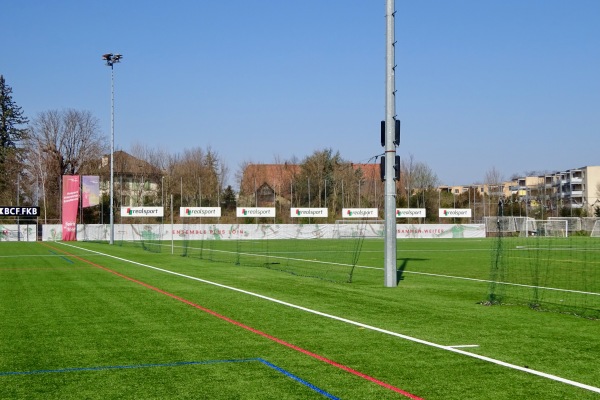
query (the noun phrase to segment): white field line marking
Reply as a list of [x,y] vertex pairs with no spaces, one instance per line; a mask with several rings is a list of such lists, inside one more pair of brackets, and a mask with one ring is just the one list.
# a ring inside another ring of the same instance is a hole
[[245,294],[317,315],[385,334],[428,346],[467,356],[491,363],[531,374],[566,384],[594,392],[600,393],[600,387],[596,387],[554,375],[531,369],[481,355],[472,353],[449,346],[442,345],[413,337],[351,320],[322,312],[297,305],[266,296],[218,283],[187,275],[111,255],[61,242],[60,244],[80,250],[83,250],[136,265],[173,275],[200,282],[230,290]]
[[[589,292],[567,289],[539,286],[514,283],[498,281],[499,282],[481,279],[455,276],[440,274],[429,273],[413,271],[403,271],[407,273],[438,277],[466,280],[485,283],[493,283],[510,286],[514,286],[554,291],[600,296],[600,293],[593,292]],[[307,262],[328,264],[342,266],[352,266],[349,264],[338,263],[323,261],[297,258],[272,256],[272,258],[282,258],[298,261],[303,261]],[[356,268],[384,270],[382,269],[384,268],[367,266],[356,265]],[[247,255],[252,255],[248,253]]]
[[588,251],[595,252],[600,251],[600,249],[596,248],[592,248],[582,247],[583,248],[568,246],[556,246],[552,248],[543,247],[525,246],[515,246],[516,249],[521,250],[525,250],[558,251]]
[[[555,291],[574,293],[590,295],[600,296],[600,293],[594,292],[589,292],[574,290],[530,285],[514,283],[498,281],[494,281],[481,279],[439,274],[421,272],[413,271],[403,271],[403,273],[408,273],[413,274],[447,278],[455,279],[472,281],[486,283],[494,283],[502,285],[523,287],[532,288]],[[357,264],[357,268],[370,269],[374,269],[383,270],[379,267],[359,266]]]
[[[275,256],[269,255],[273,253],[254,253],[236,252],[227,250],[209,249],[205,249],[205,251],[212,251],[216,252],[234,254],[238,254],[247,256],[262,257],[269,256],[270,258],[277,259],[297,261],[312,263],[321,264],[326,264],[330,265],[348,267],[352,267],[352,264],[339,263],[326,261],[305,259],[306,258],[296,258],[280,256]],[[286,252],[282,254],[287,254]],[[302,253],[305,254],[305,252]]]
[[479,347],[479,345],[451,345],[446,347],[455,348],[472,348]]

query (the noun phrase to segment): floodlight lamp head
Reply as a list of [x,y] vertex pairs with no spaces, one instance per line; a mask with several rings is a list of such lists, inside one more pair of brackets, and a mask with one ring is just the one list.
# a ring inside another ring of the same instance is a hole
[[109,53],[102,55],[102,58],[106,61],[106,65],[112,67],[114,63],[116,63],[120,62],[121,58],[124,57],[120,54],[116,54]]

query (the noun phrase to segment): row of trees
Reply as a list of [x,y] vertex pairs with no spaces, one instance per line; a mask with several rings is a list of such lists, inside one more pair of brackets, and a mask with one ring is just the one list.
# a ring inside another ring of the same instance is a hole
[[[105,190],[108,184],[110,171],[105,157],[109,152],[107,135],[101,134],[99,120],[89,112],[71,109],[43,111],[30,121],[12,98],[12,89],[0,74],[0,205],[40,205],[42,218],[48,222],[60,221],[61,209],[61,184],[63,175],[100,175]],[[154,150],[142,145],[134,145],[130,151],[131,155],[153,167],[150,168],[118,164],[119,159],[115,156],[115,176],[119,173],[128,175],[127,191],[130,201],[140,205],[149,204],[165,204],[171,193],[177,194],[179,204],[203,204],[216,202],[222,194],[231,201],[231,188],[223,190],[222,186],[228,170],[216,152],[197,148],[186,150],[181,154],[170,154],[163,150]],[[108,190],[104,191],[100,206],[93,210],[86,210],[86,216],[98,223],[103,215],[103,221],[108,220],[109,208]],[[131,180],[141,182],[160,181],[159,190],[148,196],[148,191],[142,189],[145,185],[134,185]],[[193,185],[192,181],[205,186],[204,190],[196,191],[183,185]],[[115,178],[115,193],[122,193],[125,185]],[[124,199],[118,195],[115,199],[115,207],[120,207]]]
[[[23,110],[13,101],[11,88],[0,75],[0,104],[2,111],[0,130],[0,202],[4,205],[39,205],[45,220],[56,221],[61,217],[61,176],[67,174],[100,175],[103,182],[108,182],[108,168],[102,166],[102,156],[108,153],[108,138],[100,132],[98,119],[89,112],[71,109],[43,111],[31,121],[25,117]],[[248,162],[242,163],[238,175],[239,192],[230,186],[224,187],[229,170],[217,153],[210,149],[193,148],[174,155],[162,149],[154,149],[141,145],[134,145],[128,153],[152,166],[153,170],[137,170],[135,179],[140,181],[139,189],[143,187],[142,182],[158,178],[156,171],[160,174],[160,184],[152,197],[141,189],[136,199],[128,199],[128,206],[132,201],[138,205],[168,205],[172,193],[175,205],[228,205],[231,209],[238,194],[241,201],[257,194],[250,190],[244,190],[242,176]],[[376,171],[357,167],[329,148],[315,152],[300,162],[293,160],[277,163],[297,166],[291,178],[289,197],[294,206],[332,207],[333,215],[344,207],[383,207],[383,186]],[[398,184],[399,192],[407,194],[399,197],[398,206],[422,206],[420,192],[433,191],[438,183],[437,177],[427,166],[410,158],[402,163],[402,180]],[[100,211],[86,213],[91,218],[106,214],[109,207],[108,199],[105,195],[101,200]],[[116,179],[114,192],[123,194],[124,184]],[[116,195],[116,207],[126,200]],[[115,174],[126,167],[115,165]],[[132,197],[132,188],[128,187],[127,194]]]
[[[5,205],[29,204],[40,205],[45,221],[56,221],[60,219],[61,177],[66,174],[100,175],[103,182],[108,182],[109,169],[102,166],[102,156],[108,153],[107,137],[100,132],[98,119],[89,112],[71,109],[40,112],[31,122],[12,98],[12,90],[0,75],[0,104],[2,108],[2,123],[0,130],[0,202]],[[237,199],[241,205],[254,205],[256,201],[256,188],[244,187],[243,174],[250,162],[241,163],[238,175],[239,192],[230,186],[224,187],[229,170],[217,153],[210,149],[192,148],[174,156],[161,149],[152,149],[142,145],[134,145],[129,152],[132,156],[151,165],[151,169],[136,169],[133,179],[138,181],[139,193],[134,197],[131,183],[115,182],[115,205],[161,205],[168,206],[172,195],[175,208],[181,205],[212,206],[225,205],[231,210]],[[342,207],[368,207],[383,208],[383,184],[379,178],[379,170],[371,165],[356,166],[331,149],[317,150],[302,160],[276,160],[276,164],[294,166],[288,180],[290,188],[272,188],[280,195],[274,202],[277,206],[314,207],[329,207],[333,216],[340,215]],[[435,211],[441,204],[448,207],[452,205],[451,200],[437,194],[438,178],[428,166],[410,156],[401,164],[401,179],[397,184],[399,207],[426,207],[433,219],[437,220]],[[86,210],[87,219],[106,221],[109,200],[106,192],[98,210]],[[160,179],[160,183],[150,196],[142,183]],[[127,167],[115,165],[115,173],[124,172]],[[284,198],[283,193],[287,193],[287,205]],[[125,190],[128,198],[122,197]]]
[[[31,122],[12,98],[12,90],[0,74],[0,205],[39,205],[46,222],[57,222],[61,217],[61,176],[67,174],[100,175],[105,190],[99,207],[84,212],[85,222],[108,222],[109,206],[108,190],[109,170],[103,157],[108,153],[108,138],[100,132],[98,119],[89,112],[71,109],[40,112]],[[169,211],[171,199],[175,210],[180,206],[225,206],[225,214],[234,217],[234,206],[255,206],[259,200],[256,183],[243,175],[249,171],[250,162],[241,162],[235,188],[225,185],[230,171],[218,154],[211,149],[192,148],[173,155],[162,149],[153,149],[143,145],[134,145],[128,152],[137,160],[142,160],[148,168],[119,164],[119,158],[115,157],[115,175],[128,174],[129,181],[115,180],[115,208],[124,205],[162,205]],[[358,207],[383,209],[384,186],[380,179],[377,159],[371,164],[355,165],[330,148],[316,151],[303,159],[275,160],[274,165],[279,167],[277,184],[273,184],[273,175],[266,179],[273,187],[273,205],[279,208],[280,221],[289,222],[289,207],[328,207],[332,219],[338,219],[342,208]],[[412,155],[402,160],[400,179],[397,183],[397,207],[426,208],[428,216],[426,222],[439,222],[437,208],[472,208],[474,221],[479,222],[485,216],[496,215],[498,198],[471,189],[460,194],[438,191],[439,179],[426,163],[416,161]],[[508,199],[505,215],[522,212],[524,204]],[[490,185],[502,182],[499,172],[493,168],[486,173],[485,181]],[[148,190],[147,182],[153,182],[153,190]]]
[[[315,207],[328,209],[330,222],[341,218],[342,208],[376,208],[382,211],[378,214],[383,218],[384,196],[384,184],[381,180],[378,160],[368,164],[355,164],[342,158],[339,152],[328,149],[322,149],[314,152],[300,161],[293,159],[284,161],[276,159],[274,164],[264,165],[251,165],[245,162],[238,175],[240,190],[239,203],[244,206],[265,205],[275,205],[278,210],[278,219],[283,222],[290,222],[289,211],[290,207]],[[397,207],[426,207],[424,199],[429,199],[431,192],[435,194],[437,208],[437,188],[439,181],[437,177],[426,164],[415,161],[412,155],[401,163],[401,179],[397,183]],[[259,185],[266,180],[272,187],[263,194]],[[429,206],[434,207],[433,202],[427,202]]]

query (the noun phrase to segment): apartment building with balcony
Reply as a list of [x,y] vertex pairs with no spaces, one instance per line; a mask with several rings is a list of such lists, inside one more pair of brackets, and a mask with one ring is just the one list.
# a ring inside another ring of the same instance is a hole
[[588,215],[593,215],[595,206],[600,204],[599,196],[600,186],[600,166],[587,166],[571,169],[538,176],[531,176],[521,177],[516,180],[516,185],[512,187],[513,191],[522,201],[533,202],[535,206],[542,206],[552,215],[558,216],[560,210],[574,210],[578,214],[584,213]]
[[600,166],[586,166],[535,176],[523,176],[511,181],[507,181],[497,184],[479,184],[444,186],[437,187],[441,193],[446,192],[458,196],[464,193],[474,193],[483,197],[489,201],[493,198],[502,198],[506,200],[505,204],[522,204],[525,210],[539,210],[538,216],[542,218],[549,216],[565,216],[564,212],[575,216],[584,215],[593,216],[595,208],[600,206]]
[[579,209],[586,209],[591,214],[593,206],[599,202],[600,180],[600,166],[588,166],[580,168],[572,169],[566,171],[558,172],[553,176],[553,199],[564,207]]
[[517,181],[506,181],[496,184],[484,184],[478,183],[467,185],[443,185],[438,187],[438,191],[443,192],[451,193],[454,195],[459,195],[466,192],[473,191],[479,195],[491,197],[510,197],[513,193],[512,191]]

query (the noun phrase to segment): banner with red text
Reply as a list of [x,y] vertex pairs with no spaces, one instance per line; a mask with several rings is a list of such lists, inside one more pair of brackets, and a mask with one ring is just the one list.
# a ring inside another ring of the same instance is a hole
[[80,179],[79,175],[64,175],[62,183],[62,241],[76,241],[76,223],[79,201]]

